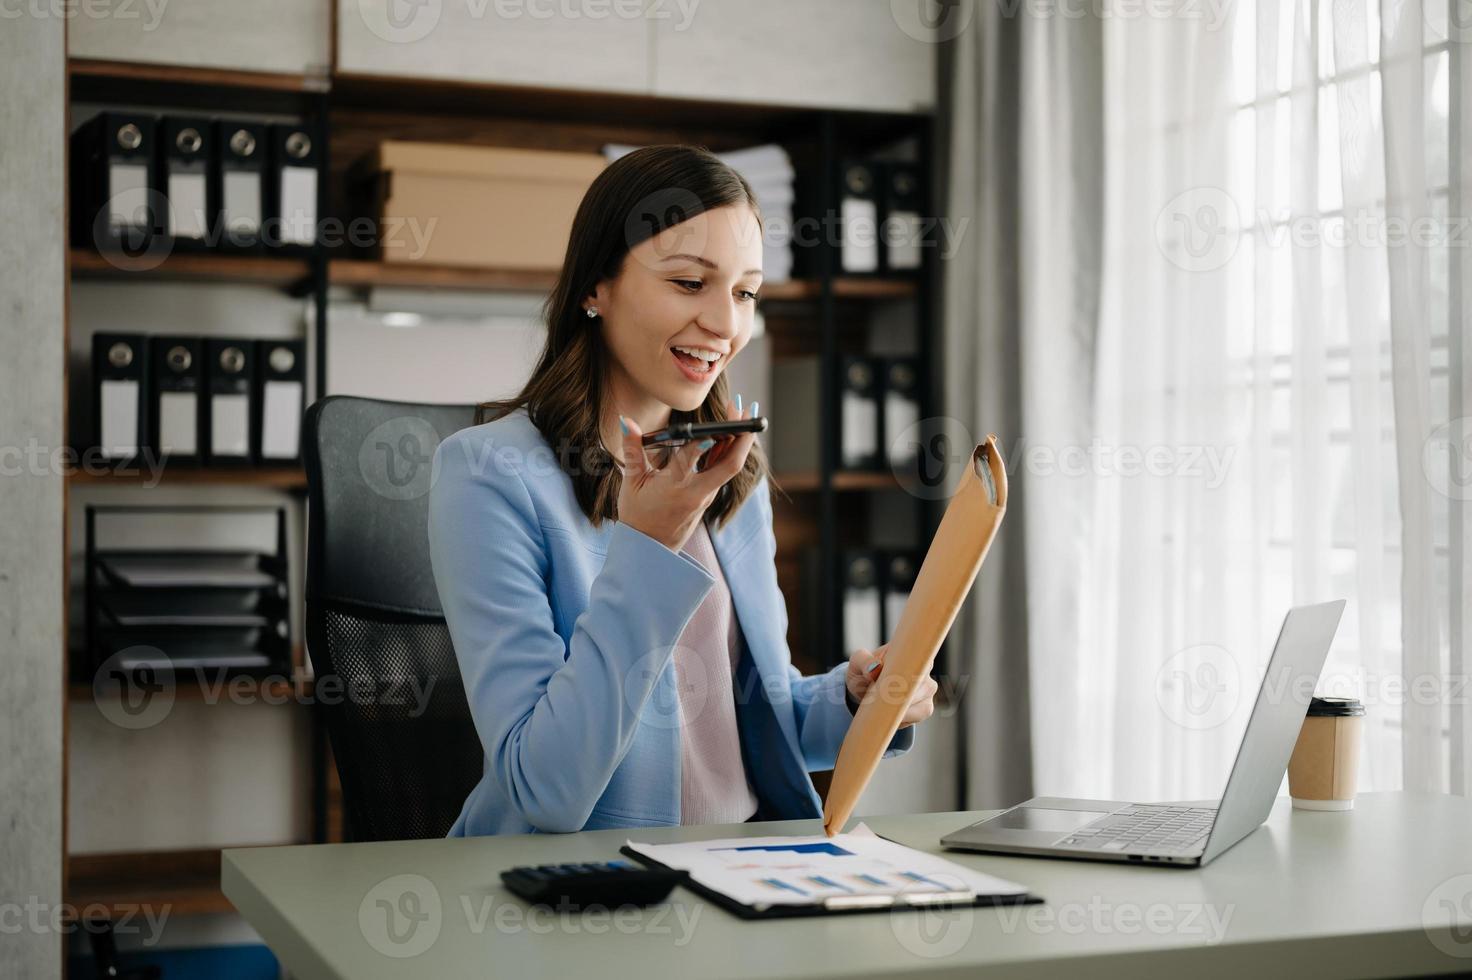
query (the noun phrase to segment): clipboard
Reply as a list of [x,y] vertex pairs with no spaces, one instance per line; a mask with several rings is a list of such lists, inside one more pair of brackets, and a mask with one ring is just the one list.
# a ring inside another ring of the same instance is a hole
[[[967,891],[945,892],[913,892],[890,895],[831,896],[818,903],[805,905],[782,903],[759,908],[742,902],[695,879],[688,871],[677,869],[625,845],[620,847],[620,853],[648,867],[659,870],[671,870],[682,874],[680,885],[740,918],[748,920],[776,919],[875,912],[890,912],[908,909],[976,907],[992,907],[1039,904],[1045,900],[1031,891],[1017,894],[975,894]],[[901,843],[876,834],[881,839],[897,844]]]

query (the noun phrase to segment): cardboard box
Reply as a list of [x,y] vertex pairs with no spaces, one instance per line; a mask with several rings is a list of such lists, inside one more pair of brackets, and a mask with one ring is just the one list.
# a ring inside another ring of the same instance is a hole
[[559,269],[564,259],[573,217],[591,182],[606,165],[600,154],[393,141],[382,142],[374,159],[379,201],[381,256],[385,262],[545,271]]

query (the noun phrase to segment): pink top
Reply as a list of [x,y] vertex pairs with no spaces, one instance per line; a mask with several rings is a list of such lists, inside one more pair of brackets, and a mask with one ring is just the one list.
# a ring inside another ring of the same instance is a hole
[[739,655],[739,632],[729,590],[703,521],[686,544],[685,552],[714,575],[714,585],[690,619],[677,644],[674,655],[678,685],[682,749],[681,824],[740,823],[754,815],[759,805],[743,764],[736,717],[734,676]]

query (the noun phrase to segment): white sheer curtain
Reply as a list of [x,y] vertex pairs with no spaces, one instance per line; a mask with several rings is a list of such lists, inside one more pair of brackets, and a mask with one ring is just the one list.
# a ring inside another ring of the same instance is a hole
[[[1350,600],[1319,691],[1360,696],[1368,707],[1360,788],[1468,792],[1472,693],[1466,682],[1469,535],[1462,498],[1472,495],[1472,424],[1468,423],[1469,250],[1463,135],[1469,111],[1472,23],[1448,23],[1444,0],[1243,0],[1196,16],[1104,18],[1105,239],[1096,350],[1081,350],[1057,324],[1057,293],[1037,255],[1023,286],[1024,329],[1042,338],[1023,359],[1025,443],[1012,451],[1028,498],[1029,646],[1035,792],[1112,798],[1189,799],[1220,794],[1281,619],[1289,605],[1339,597]],[[1057,358],[1092,358],[1092,390],[1057,385]]]

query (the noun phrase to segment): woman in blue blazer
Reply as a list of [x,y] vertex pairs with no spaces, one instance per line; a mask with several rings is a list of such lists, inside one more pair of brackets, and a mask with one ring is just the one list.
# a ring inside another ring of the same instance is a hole
[[[641,434],[681,420],[712,421],[741,416],[740,396],[728,402],[724,369],[750,339],[762,263],[762,227],[754,196],[744,180],[709,152],[679,145],[636,150],[607,167],[591,185],[575,216],[564,266],[546,307],[548,341],[529,382],[517,397],[481,407],[489,420],[447,438],[435,452],[429,526],[433,570],[485,756],[485,769],[450,833],[457,836],[693,823],[712,813],[747,819],[821,818],[821,803],[808,773],[832,768],[859,698],[885,696],[876,668],[883,651],[859,651],[828,673],[802,677],[789,661],[784,600],[778,588],[766,462],[753,434],[658,452],[643,449]],[[915,691],[885,757],[910,749],[916,723],[932,714],[935,683],[929,680]]]

